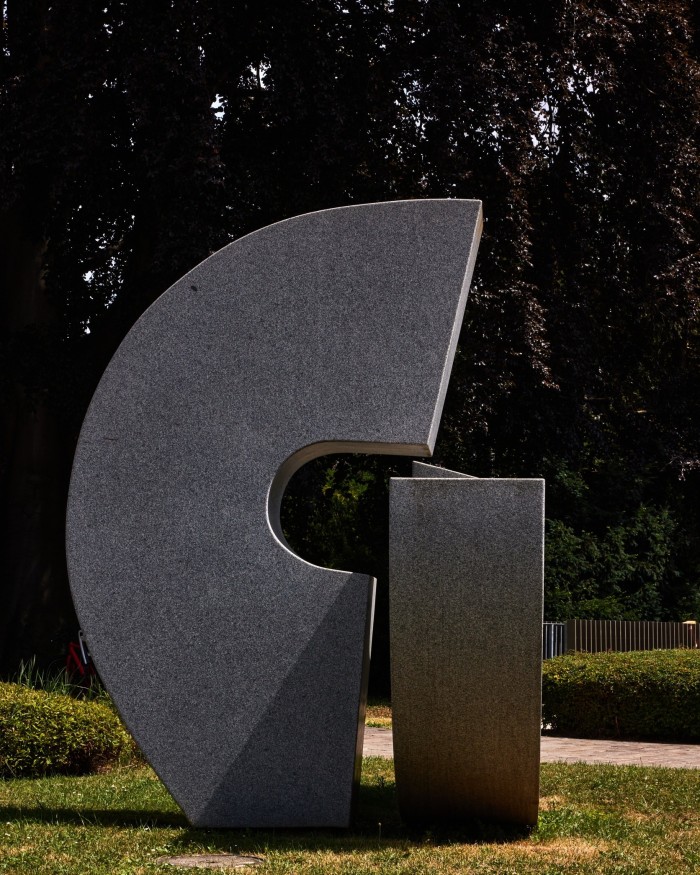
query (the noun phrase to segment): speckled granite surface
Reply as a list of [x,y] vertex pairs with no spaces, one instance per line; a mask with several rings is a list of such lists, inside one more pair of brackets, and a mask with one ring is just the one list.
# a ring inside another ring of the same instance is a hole
[[416,465],[417,478],[392,478],[390,493],[390,612],[394,749],[398,800],[403,817],[409,821],[463,820],[474,816],[530,825],[537,821],[539,786],[539,747],[541,700],[541,647],[543,591],[544,480],[466,478],[439,469],[431,479],[426,465]]
[[339,826],[348,823],[358,753],[362,747],[362,700],[374,582],[366,576],[318,568],[299,559],[285,545],[279,523],[279,503],[289,478],[301,464],[322,453],[357,450],[423,456],[432,452],[481,230],[481,205],[475,201],[427,200],[347,207],[293,218],[246,236],[207,259],[168,290],[137,322],[111,361],[86,415],[75,459],[68,512],[67,551],[73,597],[99,672],[137,741],[193,824],[212,826]]

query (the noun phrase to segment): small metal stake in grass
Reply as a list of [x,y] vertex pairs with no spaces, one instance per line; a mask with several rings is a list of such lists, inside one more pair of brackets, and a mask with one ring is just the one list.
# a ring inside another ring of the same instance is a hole
[[156,860],[157,864],[186,868],[219,869],[235,869],[262,864],[263,859],[259,857],[243,855],[223,854],[200,854],[196,855],[161,857]]

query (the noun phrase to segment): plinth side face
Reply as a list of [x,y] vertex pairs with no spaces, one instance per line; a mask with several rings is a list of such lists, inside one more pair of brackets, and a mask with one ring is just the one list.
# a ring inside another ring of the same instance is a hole
[[129,729],[192,823],[207,826],[342,826],[348,823],[361,731],[374,581],[365,576],[318,568],[298,558],[286,546],[279,525],[279,505],[288,479],[303,462],[327,452],[356,451],[430,455],[435,438],[481,229],[480,203],[472,201],[414,201],[357,206],[300,216],[255,232],[213,255],[176,283],[137,322],[111,361],[86,415],[75,459],[68,510],[67,555],[75,604],[99,671]]
[[540,480],[465,478],[438,468],[429,480],[427,464],[414,467],[415,479],[392,478],[390,490],[390,610],[394,752],[398,800],[402,816],[409,822],[463,821],[475,817],[528,825],[537,823],[539,787],[543,581],[544,482]]

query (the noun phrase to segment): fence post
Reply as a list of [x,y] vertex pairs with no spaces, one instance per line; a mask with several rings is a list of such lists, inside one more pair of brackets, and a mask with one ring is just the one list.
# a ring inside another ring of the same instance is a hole
[[693,649],[700,647],[700,641],[698,635],[697,620],[687,620],[682,623],[684,635],[684,646]]

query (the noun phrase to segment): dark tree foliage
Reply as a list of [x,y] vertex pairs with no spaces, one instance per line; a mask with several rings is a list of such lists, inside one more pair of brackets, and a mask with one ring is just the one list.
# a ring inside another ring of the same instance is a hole
[[[74,630],[63,552],[63,517],[73,450],[86,405],[110,356],[137,316],[179,276],[217,248],[248,231],[300,212],[345,204],[406,197],[481,197],[487,221],[435,461],[481,476],[546,476],[548,487],[548,614],[556,615],[678,617],[700,613],[700,447],[698,249],[700,78],[700,13],[691,0],[552,0],[300,0],[296,2],[80,0],[6,0],[0,50],[0,428],[1,442],[0,672],[33,653],[54,659]],[[309,466],[292,482],[285,510],[287,534],[299,552],[319,563],[378,574],[385,604],[386,476],[406,471],[400,461],[334,459]]]
[[37,0],[10,0],[5,4],[0,62],[0,241],[2,396],[2,459],[0,663],[6,670],[26,655],[55,656],[74,629],[63,551],[64,512],[71,461],[80,421],[105,364],[136,317],[176,278],[228,238],[223,218],[226,200],[212,99],[200,53],[201,33],[209,24],[198,3],[41,2]]
[[[594,535],[605,552],[612,531],[625,529],[631,563],[629,573],[599,572],[597,596],[608,604],[597,615],[654,619],[696,616],[700,608],[698,581],[698,466],[700,462],[698,374],[698,199],[700,175],[700,70],[687,3],[581,4],[570,27],[568,44],[562,37],[568,19],[562,15],[553,34],[552,58],[565,47],[548,102],[553,117],[547,165],[538,174],[530,197],[541,232],[534,256],[535,270],[548,281],[541,286],[552,353],[551,366],[558,387],[556,407],[542,439],[547,448],[543,469],[552,475],[550,516],[562,518],[577,531]],[[663,559],[654,548],[660,532],[671,549]],[[572,470],[577,472],[576,492],[560,488]],[[575,591],[569,594],[569,616],[575,609]],[[657,557],[652,575],[644,565],[653,556]],[[651,576],[656,579],[653,597],[649,596]]]

